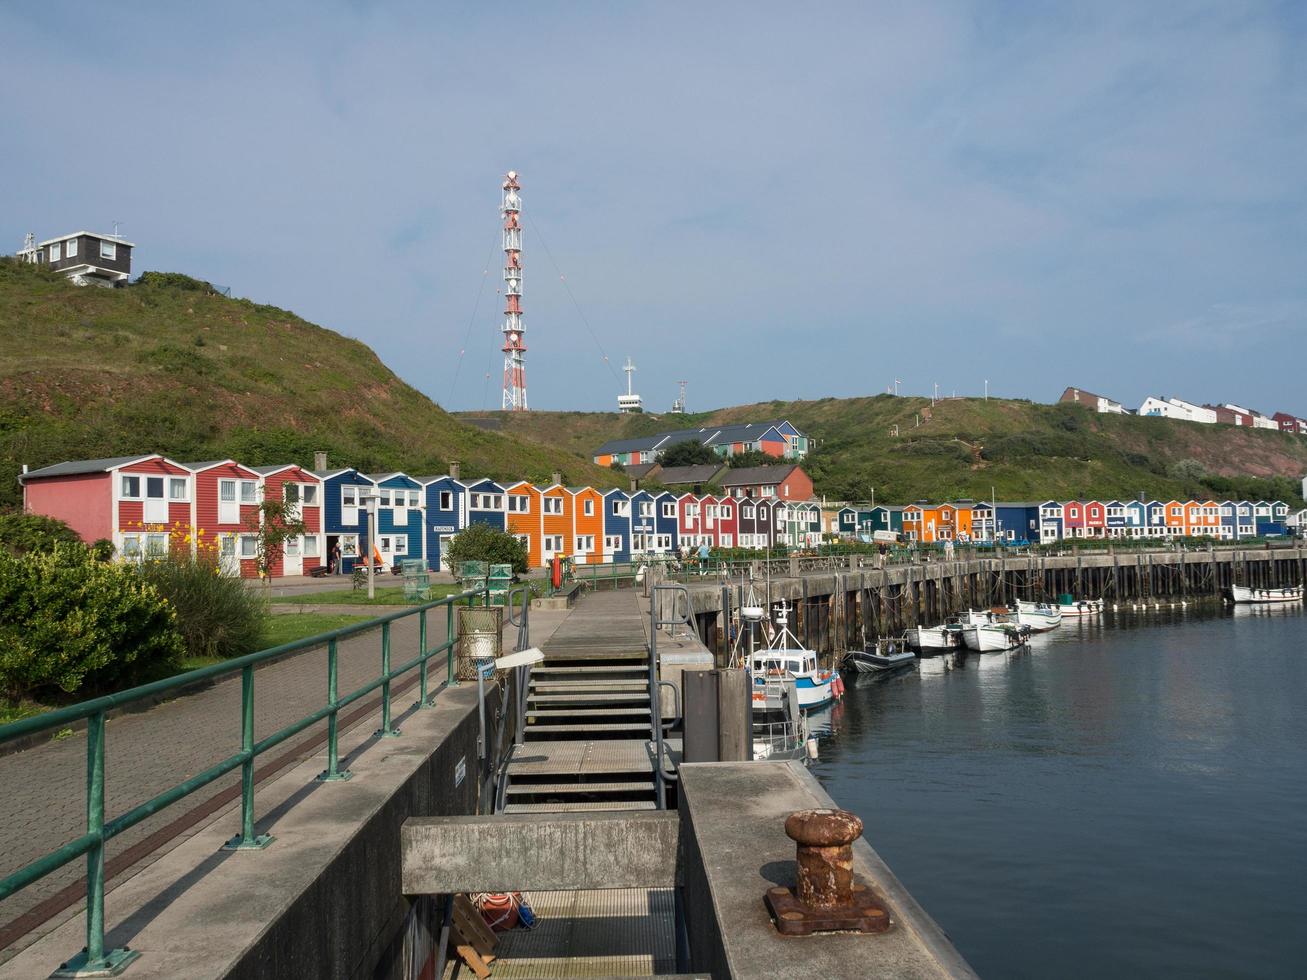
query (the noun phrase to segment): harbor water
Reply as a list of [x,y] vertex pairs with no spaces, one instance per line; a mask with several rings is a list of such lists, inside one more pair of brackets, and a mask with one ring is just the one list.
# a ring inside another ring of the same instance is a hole
[[917,669],[886,679],[860,677],[823,720],[832,728],[813,771],[833,798],[865,820],[867,838],[983,977],[1173,976],[1178,977],[1287,977],[1307,974],[1307,931],[1300,920],[1307,901],[1307,617],[1302,609],[1191,608],[1181,611],[1107,612],[1098,623],[1069,621],[1017,652],[920,658]]

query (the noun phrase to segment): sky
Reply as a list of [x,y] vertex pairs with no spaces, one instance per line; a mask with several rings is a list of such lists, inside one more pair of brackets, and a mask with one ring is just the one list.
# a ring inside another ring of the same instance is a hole
[[521,174],[528,399],[534,409],[613,410],[627,356],[648,410],[666,410],[684,378],[691,411],[762,400],[877,394],[899,379],[902,393],[1012,396],[1052,402],[1070,384],[1136,405],[1149,394],[1307,414],[1302,368],[1307,310],[1307,4],[1220,2],[647,3],[418,4],[320,1],[309,3],[0,4],[0,249],[79,229],[120,232],[138,245],[133,268],[186,272],[365,341],[402,377],[450,410],[498,408],[502,381],[500,183],[510,168]]

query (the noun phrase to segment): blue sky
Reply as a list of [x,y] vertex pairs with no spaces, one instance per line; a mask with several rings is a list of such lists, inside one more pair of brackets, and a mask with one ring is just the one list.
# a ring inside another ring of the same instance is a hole
[[616,368],[631,355],[648,407],[666,408],[684,377],[692,410],[766,399],[876,393],[900,377],[905,392],[981,392],[1051,401],[1070,383],[1136,404],[1149,392],[1307,414],[1300,362],[1307,333],[1307,5],[1288,3],[1078,3],[405,5],[401,3],[0,5],[5,84],[0,99],[0,245],[12,252],[24,234],[120,228],[139,247],[135,268],[186,271],[368,342],[405,379],[451,409],[499,405],[499,180],[510,167],[522,175],[528,386],[533,408],[612,409],[620,383]]

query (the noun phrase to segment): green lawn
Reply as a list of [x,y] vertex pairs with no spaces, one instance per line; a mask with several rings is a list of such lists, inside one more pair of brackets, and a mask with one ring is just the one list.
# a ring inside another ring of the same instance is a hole
[[334,614],[311,612],[294,613],[273,615],[269,619],[263,644],[265,649],[307,637],[363,622],[371,617],[364,615]]
[[[366,588],[336,590],[284,597],[274,597],[271,601],[280,604],[309,605],[402,605],[407,604],[402,585],[377,585],[374,590],[375,598],[369,600]],[[453,584],[432,584],[431,595],[433,599],[459,594],[463,590],[460,586]]]

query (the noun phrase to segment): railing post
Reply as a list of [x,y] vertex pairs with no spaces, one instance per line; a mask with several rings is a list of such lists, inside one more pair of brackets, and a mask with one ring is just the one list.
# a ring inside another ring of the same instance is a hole
[[338,658],[337,639],[333,638],[328,641],[328,707],[332,710],[328,716],[327,737],[327,769],[317,777],[321,781],[344,781],[352,778],[352,773],[347,770],[338,770]]
[[233,837],[224,845],[225,849],[233,850],[246,849],[261,849],[266,847],[275,839],[270,835],[256,835],[254,829],[254,669],[253,665],[246,665],[242,670],[242,832]]
[[429,707],[430,703],[428,699],[428,656],[427,633],[427,612],[424,608],[419,614],[419,654],[421,658],[419,666],[419,697],[415,707],[419,709]]
[[454,658],[454,641],[455,637],[454,626],[454,611],[455,601],[451,598],[446,606],[447,614],[447,636],[446,641],[447,675],[446,686],[457,686],[458,682],[455,675]]
[[97,839],[87,854],[87,885],[86,948],[61,966],[52,975],[58,977],[115,976],[141,954],[127,947],[104,951],[104,786],[105,750],[104,746],[105,716],[101,710],[88,718],[87,735],[86,821],[88,834]]
[[387,621],[382,624],[381,649],[382,695],[381,699],[382,713],[381,727],[373,734],[377,737],[382,738],[396,737],[401,734],[400,730],[391,725],[391,699],[390,695],[391,663],[390,653],[391,639],[391,623]]

